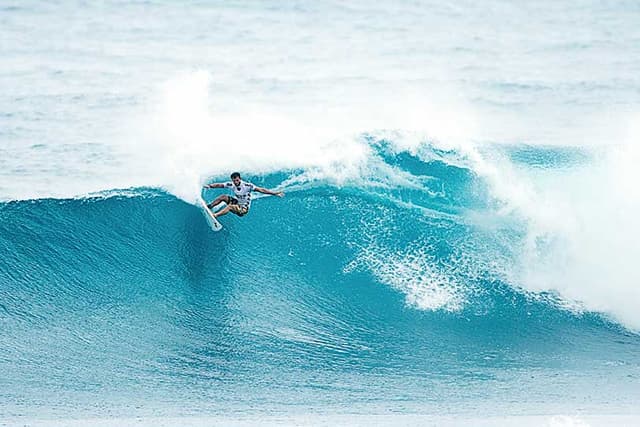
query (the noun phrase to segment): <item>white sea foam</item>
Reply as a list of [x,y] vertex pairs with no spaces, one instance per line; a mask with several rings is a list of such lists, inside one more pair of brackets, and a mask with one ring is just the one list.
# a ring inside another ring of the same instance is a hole
[[575,309],[602,312],[632,329],[640,330],[640,273],[635,265],[640,256],[640,244],[634,236],[640,235],[640,226],[637,221],[640,214],[640,192],[635,184],[640,180],[636,166],[640,160],[640,153],[633,138],[625,144],[607,149],[605,154],[586,165],[560,170],[534,171],[516,168],[504,158],[485,159],[480,156],[474,156],[475,171],[489,183],[493,196],[503,204],[498,215],[507,216],[512,215],[521,219],[526,230],[526,237],[515,251],[518,255],[513,267],[508,272],[508,280],[532,292],[550,291],[558,293],[568,305],[574,304]]

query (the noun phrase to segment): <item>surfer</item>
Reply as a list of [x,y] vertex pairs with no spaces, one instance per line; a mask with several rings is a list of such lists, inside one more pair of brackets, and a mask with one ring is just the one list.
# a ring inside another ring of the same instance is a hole
[[212,214],[216,218],[231,212],[241,217],[247,214],[249,210],[251,202],[251,192],[256,191],[264,194],[273,195],[280,197],[284,197],[284,192],[276,192],[256,186],[251,183],[243,181],[239,172],[235,172],[230,175],[231,182],[206,184],[203,188],[229,188],[233,191],[233,196],[227,195],[220,195],[210,203],[206,205],[210,210],[222,202],[226,202],[227,206],[219,211]]

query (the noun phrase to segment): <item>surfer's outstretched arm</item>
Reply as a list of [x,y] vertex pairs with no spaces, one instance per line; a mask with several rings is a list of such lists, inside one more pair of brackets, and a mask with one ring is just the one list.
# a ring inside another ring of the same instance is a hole
[[281,191],[277,192],[276,192],[260,187],[255,186],[254,189],[256,191],[265,194],[272,195],[280,197],[283,197],[285,193]]
[[202,187],[205,188],[224,188],[225,186],[225,184],[223,183],[213,183],[209,184],[206,184]]

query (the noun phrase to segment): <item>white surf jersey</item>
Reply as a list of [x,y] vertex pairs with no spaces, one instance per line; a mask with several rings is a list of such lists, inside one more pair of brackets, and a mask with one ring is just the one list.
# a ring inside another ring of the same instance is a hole
[[255,187],[252,183],[241,181],[240,186],[235,186],[231,181],[225,183],[225,188],[230,188],[233,192],[234,196],[238,201],[238,206],[249,208],[251,203],[251,192],[254,191]]

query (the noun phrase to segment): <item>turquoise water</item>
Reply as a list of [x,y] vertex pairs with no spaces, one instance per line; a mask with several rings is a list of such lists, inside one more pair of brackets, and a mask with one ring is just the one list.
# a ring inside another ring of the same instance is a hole
[[[0,153],[0,413],[5,419],[217,416],[303,414],[430,414],[472,417],[551,414],[637,414],[640,374],[638,242],[637,129],[633,126],[640,101],[638,7],[633,3],[514,4],[498,2],[444,4],[430,3],[280,3],[64,2],[55,5],[34,1],[0,5]],[[195,201],[214,198],[220,192],[200,189],[203,183],[224,180],[234,169],[259,186],[283,189],[287,197],[256,199],[248,217],[223,216],[223,231],[212,233]]]
[[[455,192],[427,197],[424,191],[319,185],[291,192],[283,199],[257,199],[249,217],[224,217],[224,230],[213,234],[198,208],[161,191],[138,189],[132,195],[60,200],[13,201],[2,205],[1,243],[3,412],[13,415],[38,416],[198,415],[234,412],[417,412],[474,414],[479,408],[489,415],[574,411],[631,411],[638,399],[639,337],[601,314],[565,307],[556,292],[531,293],[514,287],[504,276],[505,268],[517,262],[516,253],[524,233],[515,221],[491,230],[464,221],[460,211],[489,209],[479,181],[464,168],[398,156],[388,160],[417,178],[427,176]],[[283,181],[284,173],[253,177],[255,183],[270,185]]]

